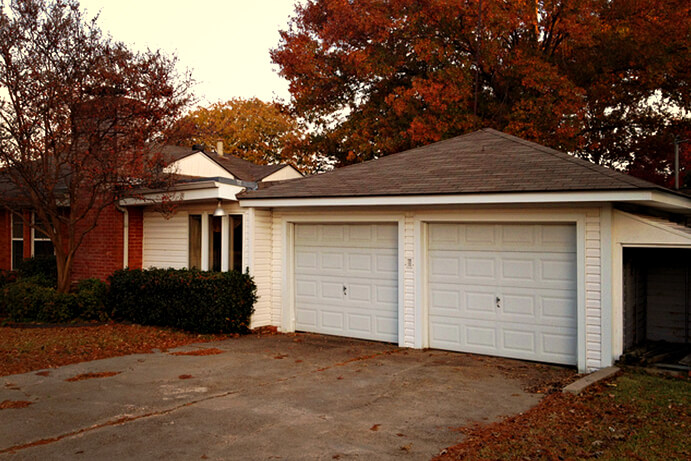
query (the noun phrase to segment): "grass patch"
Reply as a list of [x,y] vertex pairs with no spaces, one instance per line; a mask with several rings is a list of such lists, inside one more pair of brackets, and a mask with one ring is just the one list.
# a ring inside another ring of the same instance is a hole
[[75,363],[137,353],[149,353],[156,349],[165,350],[189,344],[226,339],[228,335],[200,335],[187,333],[165,328],[112,323],[104,325],[73,327],[53,326],[35,328],[0,327],[0,376],[22,373]]
[[436,460],[475,460],[498,459],[504,460],[549,459],[648,460],[652,459],[687,460],[691,458],[691,439],[688,435],[691,428],[691,380],[653,376],[637,371],[629,370],[617,378],[594,386],[580,396],[558,393],[547,395],[537,406],[526,412],[497,423],[458,429],[467,436],[465,441],[444,451]]

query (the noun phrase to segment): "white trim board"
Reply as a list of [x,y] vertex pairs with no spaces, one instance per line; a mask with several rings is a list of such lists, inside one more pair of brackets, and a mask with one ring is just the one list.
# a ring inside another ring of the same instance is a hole
[[379,196],[371,197],[333,197],[299,198],[246,199],[240,198],[240,205],[244,207],[288,207],[375,206],[379,205],[390,206],[440,205],[471,204],[518,204],[537,203],[541,204],[558,203],[590,203],[613,202],[627,202],[655,206],[662,208],[686,212],[691,212],[691,200],[683,197],[657,191],[640,191],[590,192],[545,192],[474,194],[444,195]]

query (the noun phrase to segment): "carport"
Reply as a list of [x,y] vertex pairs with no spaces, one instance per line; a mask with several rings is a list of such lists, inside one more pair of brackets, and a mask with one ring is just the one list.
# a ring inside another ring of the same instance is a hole
[[688,354],[691,331],[691,249],[682,241],[675,241],[691,233],[691,229],[683,225],[656,217],[615,211],[615,226],[621,246],[622,275],[622,302],[623,351],[626,359],[648,363],[662,361],[668,366],[689,366],[681,363]]

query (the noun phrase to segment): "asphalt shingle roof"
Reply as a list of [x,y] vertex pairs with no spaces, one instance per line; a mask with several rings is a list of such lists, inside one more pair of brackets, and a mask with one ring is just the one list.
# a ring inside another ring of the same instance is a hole
[[258,165],[231,155],[220,156],[214,152],[200,151],[187,147],[167,145],[160,148],[161,153],[168,164],[172,163],[197,152],[202,152],[207,156],[229,172],[236,178],[243,181],[257,182],[288,165],[283,164],[265,165]]
[[341,168],[322,174],[268,184],[253,191],[245,191],[239,197],[243,199],[331,197],[415,195],[527,192],[580,191],[608,191],[646,189],[664,189],[654,184],[525,140],[491,129],[484,129],[472,133],[366,162]]

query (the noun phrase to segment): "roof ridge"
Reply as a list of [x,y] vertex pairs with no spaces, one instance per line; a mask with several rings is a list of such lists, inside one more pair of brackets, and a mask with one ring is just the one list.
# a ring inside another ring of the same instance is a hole
[[619,180],[634,187],[640,187],[640,182],[648,184],[651,188],[660,189],[666,189],[648,181],[630,176],[625,173],[591,162],[587,160],[575,157],[567,153],[554,149],[490,128],[486,128],[481,131],[485,131],[491,134],[519,144],[525,145],[553,156],[568,161],[572,163],[586,168],[601,175]]

